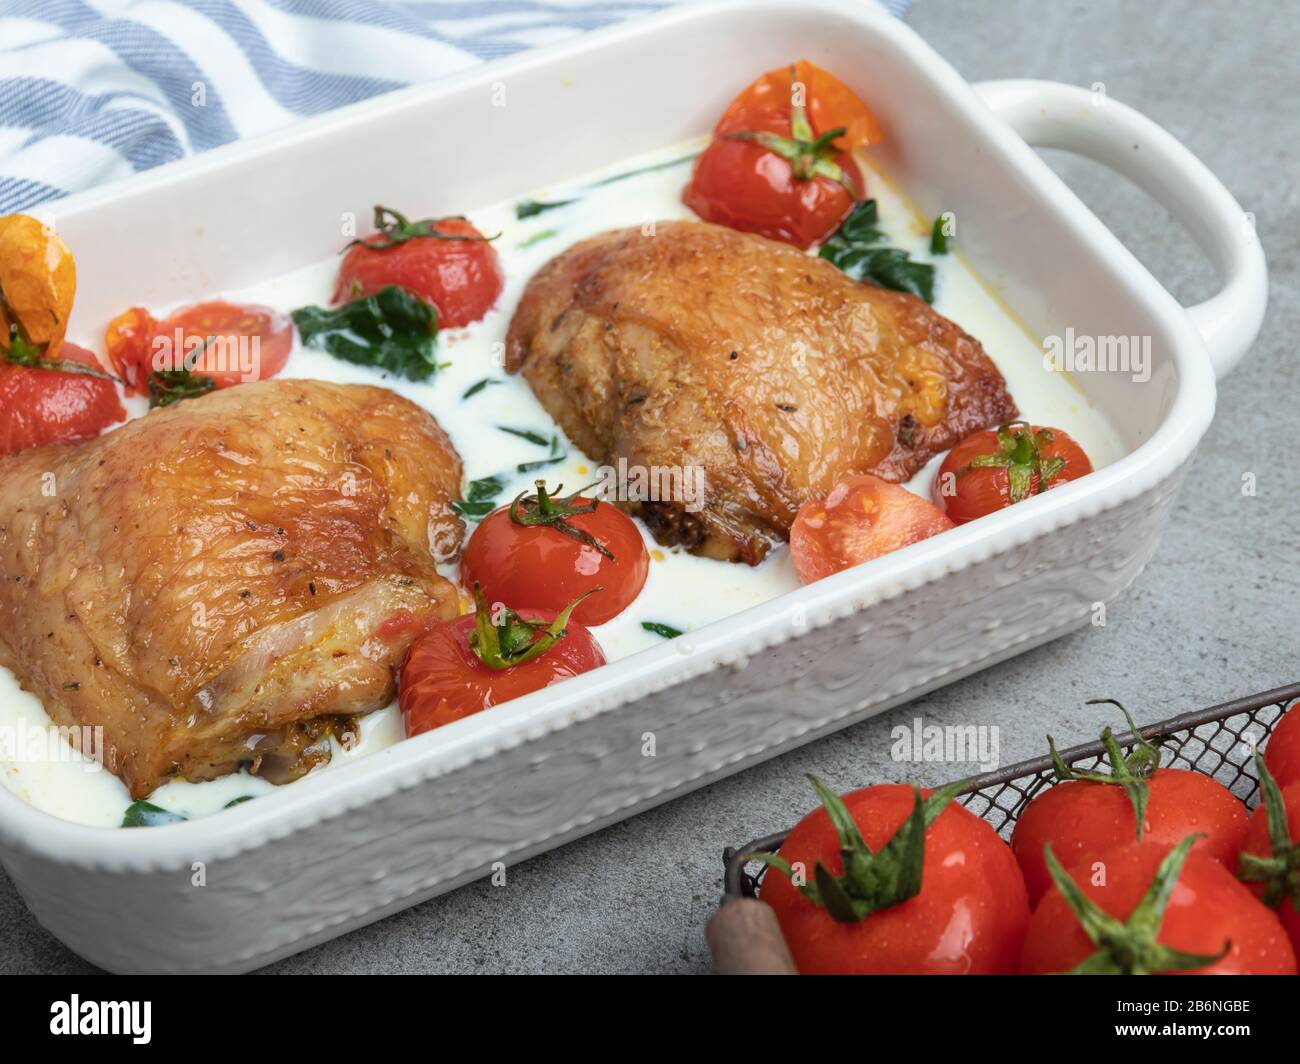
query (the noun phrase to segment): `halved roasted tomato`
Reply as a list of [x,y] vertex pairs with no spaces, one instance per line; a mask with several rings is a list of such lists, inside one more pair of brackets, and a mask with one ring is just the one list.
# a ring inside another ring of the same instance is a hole
[[794,566],[801,582],[807,584],[952,528],[954,523],[929,502],[901,486],[867,473],[844,478],[825,499],[812,500],[801,507],[791,527],[790,544]]
[[267,307],[212,301],[179,309],[159,322],[143,307],[132,307],[115,317],[108,327],[105,339],[109,360],[132,394],[148,394],[154,405],[164,405],[208,391],[270,378],[282,370],[293,347],[293,324],[289,317]]

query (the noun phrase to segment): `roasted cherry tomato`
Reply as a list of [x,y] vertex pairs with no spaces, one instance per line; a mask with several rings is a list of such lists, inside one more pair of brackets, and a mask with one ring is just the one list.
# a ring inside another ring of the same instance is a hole
[[116,384],[91,352],[63,340],[75,296],[76,276],[74,258],[58,236],[39,221],[23,214],[0,217],[0,456],[46,444],[75,442],[93,437],[108,426],[125,418]]
[[[814,780],[824,806],[798,823],[769,863],[760,896],[775,912],[798,970],[805,974],[1007,974],[1015,971],[1030,912],[1021,875],[1010,851],[989,824],[950,800],[956,788],[934,794],[895,784],[873,786],[838,797]],[[905,843],[914,831],[924,832],[923,848],[909,850]],[[845,875],[845,850],[852,854],[858,876]],[[919,870],[910,860],[909,852],[920,858]],[[791,877],[796,875],[809,891],[796,886]]]
[[1284,787],[1300,781],[1300,702],[1295,702],[1276,724],[1265,747],[1264,760],[1279,786]]
[[489,515],[474,531],[462,557],[461,576],[467,587],[479,582],[490,600],[507,600],[542,610],[556,610],[597,585],[603,590],[583,600],[574,611],[574,619],[585,625],[601,625],[623,611],[640,593],[649,571],[649,557],[642,535],[632,520],[612,504],[575,495],[557,499],[548,493],[544,481],[536,481],[537,494],[523,495]]
[[682,199],[704,220],[788,242],[804,249],[832,235],[865,192],[861,175],[849,152],[884,138],[877,122],[865,105],[834,76],[804,60],[792,66],[770,71],[754,82],[733,101],[715,127],[713,141],[701,155]]
[[213,301],[182,308],[159,322],[144,307],[129,308],[111,322],[106,333],[106,347],[110,361],[131,392],[148,395],[159,405],[206,391],[266,379],[282,370],[294,345],[292,319],[267,307]]
[[[1031,904],[1036,904],[1053,884],[1043,851],[1049,843],[1058,859],[1068,867],[1121,844],[1144,841],[1173,846],[1189,835],[1197,835],[1196,849],[1231,868],[1247,827],[1247,813],[1242,802],[1214,778],[1192,771],[1160,766],[1159,748],[1141,739],[1126,758],[1108,726],[1102,733],[1110,771],[1072,769],[1060,762],[1055,770],[1062,781],[1035,796],[1019,816],[1010,842],[1025,878]],[[1110,700],[1094,700],[1119,706],[1133,735],[1138,731],[1125,707]],[[1143,805],[1142,832],[1138,834],[1137,805]]]
[[76,271],[73,257],[58,235],[35,218],[18,214],[0,217],[0,349],[5,361],[32,367],[37,359],[58,359],[76,292]]
[[342,303],[367,296],[395,284],[432,304],[437,309],[439,327],[460,327],[482,319],[497,301],[504,286],[504,277],[497,254],[488,238],[461,216],[410,222],[402,214],[383,207],[375,207],[375,224],[379,232],[351,245],[343,256],[333,302]]
[[601,666],[606,659],[597,641],[587,629],[571,620],[573,603],[560,612],[526,609],[516,611],[490,602],[480,587],[475,589],[477,612],[439,624],[413,642],[399,677],[399,704],[408,738]]
[[1079,445],[1062,430],[1035,426],[1018,421],[1004,424],[996,430],[983,431],[963,439],[944,459],[934,482],[933,496],[937,504],[954,523],[960,524],[999,510],[1021,500],[1092,472],[1091,463]]
[[1262,801],[1251,817],[1240,854],[1234,866],[1239,879],[1247,883],[1264,904],[1276,912],[1296,951],[1300,955],[1300,782],[1281,788],[1263,760],[1257,755]]
[[106,329],[105,348],[109,362],[117,376],[122,380],[128,394],[146,394],[151,370],[151,344],[157,323],[144,307],[131,307],[116,316]]
[[0,450],[0,456],[47,444],[75,442],[91,438],[126,417],[115,381],[100,367],[92,352],[65,341],[60,345],[58,358],[45,363],[63,368],[29,368],[0,359]]
[[902,487],[867,473],[842,479],[825,499],[809,501],[801,507],[791,527],[790,542],[792,557],[800,582],[807,584],[952,528],[954,523],[929,502]]
[[1219,862],[1199,851],[1191,851],[1192,837],[1173,847],[1155,842],[1127,844],[1098,853],[1065,871],[1053,858],[1055,884],[1034,911],[1025,941],[1021,969],[1026,974],[1081,972],[1096,974],[1296,974],[1296,955],[1276,915],[1265,906]]

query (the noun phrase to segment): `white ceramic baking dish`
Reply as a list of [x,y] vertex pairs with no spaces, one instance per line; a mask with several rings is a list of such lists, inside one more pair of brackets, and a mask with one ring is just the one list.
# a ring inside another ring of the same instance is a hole
[[[1094,475],[601,669],[200,821],[136,831],[95,829],[52,818],[0,789],[2,862],[40,923],[89,960],[112,970],[246,971],[480,877],[496,862],[515,862],[961,677],[1088,622],[1094,606],[1122,592],[1150,557],[1182,474],[1213,414],[1216,382],[1248,349],[1262,318],[1267,286],[1261,249],[1242,212],[1222,185],[1168,134],[1123,106],[1069,86],[1017,81],[972,87],[906,27],[865,3],[797,0],[681,8],[350,108],[51,205],[59,229],[77,255],[81,285],[75,327],[97,328],[127,301],[160,305],[247,285],[333,253],[343,211],[363,216],[372,202],[433,203],[465,212],[705,131],[733,93],[758,72],[804,56],[840,74],[878,112],[891,137],[882,161],[925,212],[956,211],[964,252],[1034,333],[1150,336],[1154,369],[1144,385],[1118,373],[1079,374],[1078,383],[1121,431],[1128,454]],[[1182,309],[1020,138],[1093,156],[1139,181],[1187,225],[1221,272],[1222,291],[1198,308]],[[645,733],[655,734],[655,756],[643,756]]]

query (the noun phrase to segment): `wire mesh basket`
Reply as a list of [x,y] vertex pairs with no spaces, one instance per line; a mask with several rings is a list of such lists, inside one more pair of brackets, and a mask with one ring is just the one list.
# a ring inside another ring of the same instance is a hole
[[[1195,770],[1218,779],[1252,809],[1258,800],[1258,782],[1254,774],[1253,755],[1290,704],[1300,699],[1300,682],[1138,728],[1141,738],[1160,744],[1162,766]],[[1043,755],[973,778],[955,800],[986,820],[1005,838],[1009,837],[1017,818],[1032,798],[1055,783],[1051,756]],[[756,896],[765,865],[748,870],[752,853],[777,851],[789,831],[757,839],[741,847],[724,849],[724,899]],[[1066,765],[1088,770],[1100,764],[1106,751],[1100,740],[1060,751]],[[1126,754],[1136,745],[1135,735],[1130,732],[1115,737]]]

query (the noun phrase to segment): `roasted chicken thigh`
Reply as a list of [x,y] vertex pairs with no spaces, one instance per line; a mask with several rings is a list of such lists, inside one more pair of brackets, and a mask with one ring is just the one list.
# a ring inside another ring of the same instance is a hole
[[680,470],[683,484],[703,470],[703,506],[681,498],[621,498],[621,505],[644,518],[659,539],[711,557],[757,564],[773,545],[785,540],[800,504],[826,494],[846,474],[870,472],[892,481],[906,480],[934,456],[970,433],[1013,417],[1017,411],[1001,375],[975,339],[916,297],[851,280],[834,265],[784,244],[702,222],[658,222],[652,227],[606,232],[575,245],[544,266],[529,283],[508,331],[507,370],[522,371],[536,395],[574,443],[595,461],[645,470]]
[[40,698],[57,725],[103,728],[102,758],[138,799],[172,777],[201,781],[247,766],[278,782],[294,778],[329,755],[328,736],[354,716],[388,704],[395,692],[394,673],[416,633],[458,613],[457,591],[434,567],[457,553],[464,527],[449,505],[460,490],[461,462],[447,437],[428,413],[383,388],[278,379],[231,388],[161,409],[91,442],[27,451],[0,461],[0,662]]

